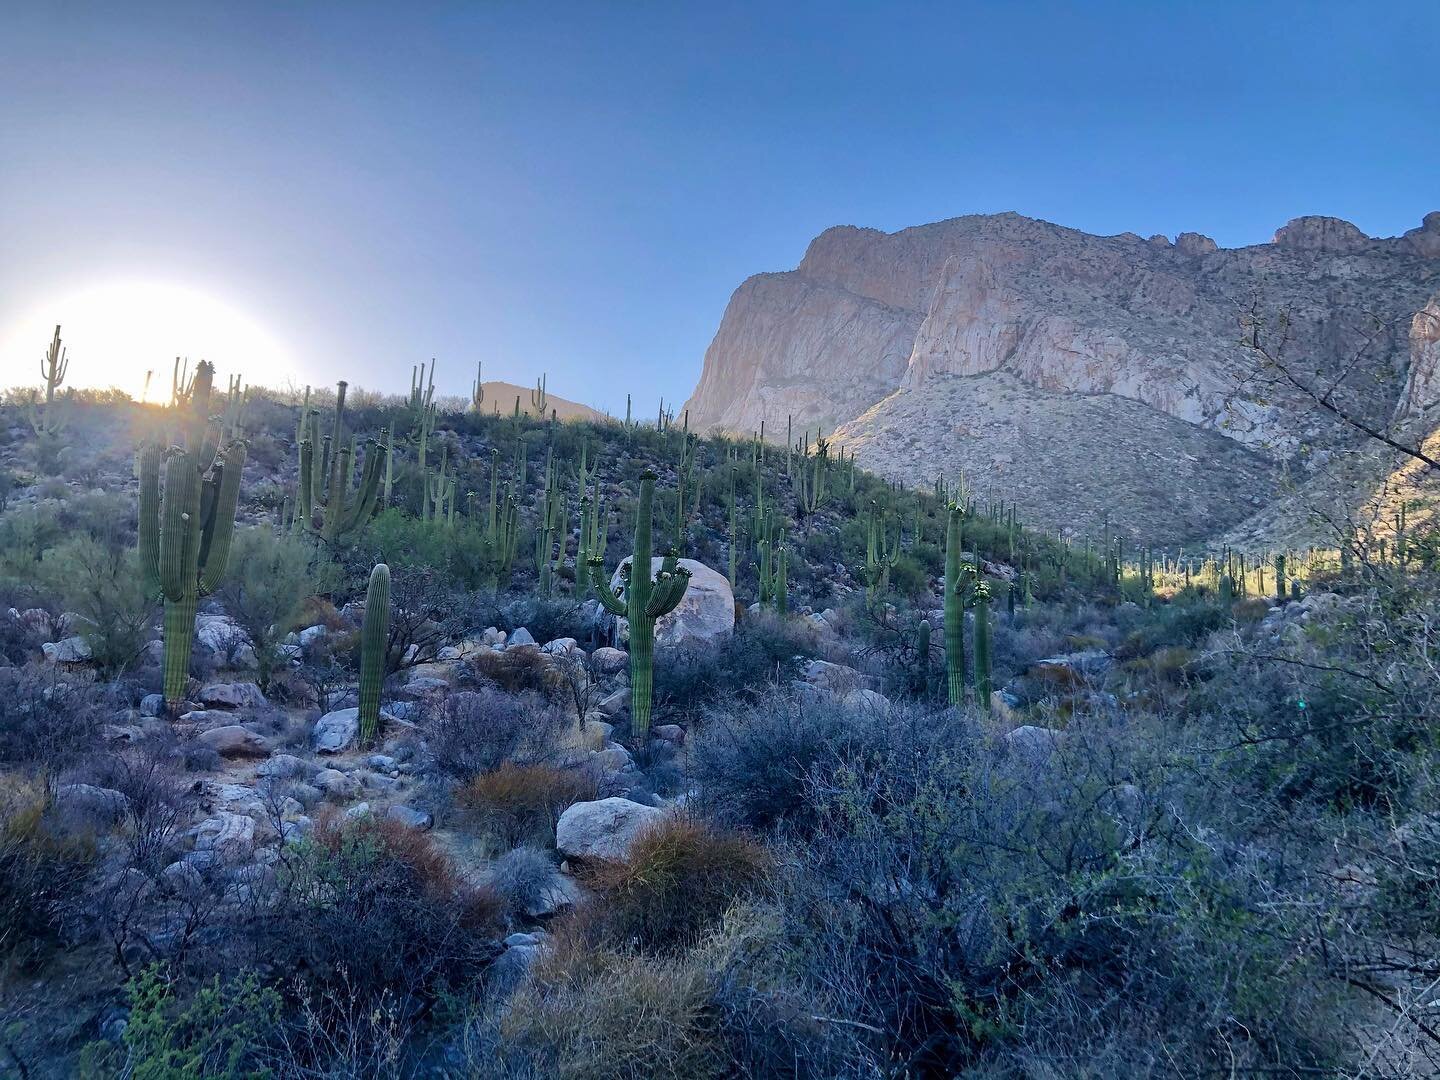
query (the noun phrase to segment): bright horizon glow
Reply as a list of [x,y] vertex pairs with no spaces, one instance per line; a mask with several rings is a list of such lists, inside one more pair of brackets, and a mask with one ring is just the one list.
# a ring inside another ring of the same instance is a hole
[[223,387],[228,377],[239,373],[247,384],[283,387],[295,374],[290,352],[247,314],[202,291],[173,283],[121,279],[93,285],[46,303],[9,326],[0,327],[0,365],[7,385],[43,385],[39,365],[58,322],[70,364],[63,388],[119,388],[139,400],[145,389],[146,371],[154,371],[147,400],[166,402],[175,358],[188,358],[191,364],[208,359],[216,368],[216,385]]

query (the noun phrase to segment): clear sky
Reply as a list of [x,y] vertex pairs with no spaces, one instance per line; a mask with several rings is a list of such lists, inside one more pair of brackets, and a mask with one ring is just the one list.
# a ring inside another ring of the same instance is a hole
[[478,359],[491,377],[525,383],[545,369],[552,392],[622,412],[627,390],[644,404],[687,396],[730,293],[749,273],[792,268],[815,233],[841,222],[892,229],[966,213],[1012,210],[1100,233],[1203,231],[1227,246],[1266,241],[1287,218],[1312,212],[1344,216],[1374,235],[1398,234],[1440,205],[1439,3],[636,3],[104,3],[0,0],[0,384],[34,380],[46,321],[67,323],[74,383],[133,383],[139,353],[252,351],[264,381],[292,366],[297,380],[405,389],[412,362],[438,356],[442,390],[466,393]]

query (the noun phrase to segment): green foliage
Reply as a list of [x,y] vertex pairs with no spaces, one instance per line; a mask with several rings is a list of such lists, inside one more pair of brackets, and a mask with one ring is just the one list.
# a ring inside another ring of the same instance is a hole
[[113,677],[127,670],[139,657],[148,639],[154,603],[146,592],[137,553],[116,543],[104,543],[81,533],[45,552],[40,569],[42,576],[62,598],[67,609],[81,616],[81,621],[72,629],[86,641],[100,674]]
[[272,1056],[281,1008],[280,996],[250,973],[222,983],[218,976],[198,987],[186,1001],[177,996],[175,984],[160,965],[149,966],[126,985],[131,1011],[123,1038],[128,1055],[127,1074],[137,1080],[267,1080],[276,1074],[264,1063]]
[[341,577],[338,568],[312,543],[295,535],[278,535],[268,527],[260,526],[237,531],[230,556],[230,575],[216,592],[227,613],[248,633],[256,652],[260,685],[267,688],[280,660],[278,644],[299,625],[307,599],[336,587]]

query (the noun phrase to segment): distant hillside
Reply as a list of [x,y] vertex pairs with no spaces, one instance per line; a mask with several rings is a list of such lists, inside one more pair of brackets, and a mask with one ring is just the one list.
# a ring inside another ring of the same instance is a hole
[[[484,395],[483,412],[491,414],[513,415],[518,397],[520,410],[523,415],[532,416],[537,413],[530,398],[536,388],[521,386],[502,381],[485,381],[482,385]],[[586,405],[568,400],[547,391],[545,416],[553,411],[559,420],[582,420],[596,422],[606,419],[604,414]]]

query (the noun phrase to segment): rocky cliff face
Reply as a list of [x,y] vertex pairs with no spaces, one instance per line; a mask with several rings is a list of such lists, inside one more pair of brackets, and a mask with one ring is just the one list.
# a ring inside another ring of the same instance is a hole
[[[767,422],[767,436],[784,430],[788,415],[798,430],[820,428],[853,445],[865,465],[908,480],[927,482],[948,463],[980,476],[999,472],[994,440],[966,439],[966,419],[986,425],[1004,417],[962,415],[983,408],[993,395],[977,392],[966,402],[963,381],[1000,373],[1047,408],[1069,395],[1117,397],[1153,412],[1178,439],[1191,426],[1255,455],[1261,474],[1298,449],[1334,435],[1274,381],[1256,377],[1256,359],[1238,346],[1244,314],[1287,318],[1287,355],[1315,377],[1336,376],[1358,350],[1370,357],[1365,379],[1352,376],[1348,393],[1372,417],[1413,409],[1440,394],[1436,342],[1415,314],[1440,293],[1440,212],[1401,237],[1375,240],[1341,219],[1304,216],[1281,227],[1270,244],[1223,250],[1201,234],[1099,237],[1010,213],[958,218],[892,233],[846,226],[828,230],[813,241],[796,271],[752,277],[734,293],[705,361],[700,382],[688,403],[692,425],[749,434]],[[934,432],[941,441],[921,454],[896,450],[886,428],[894,422]],[[1176,518],[1161,532],[1191,532]],[[1159,489],[1149,499],[1163,504],[1173,492]],[[1392,378],[1371,379],[1377,365]],[[1102,402],[1090,413],[1116,413]]]

